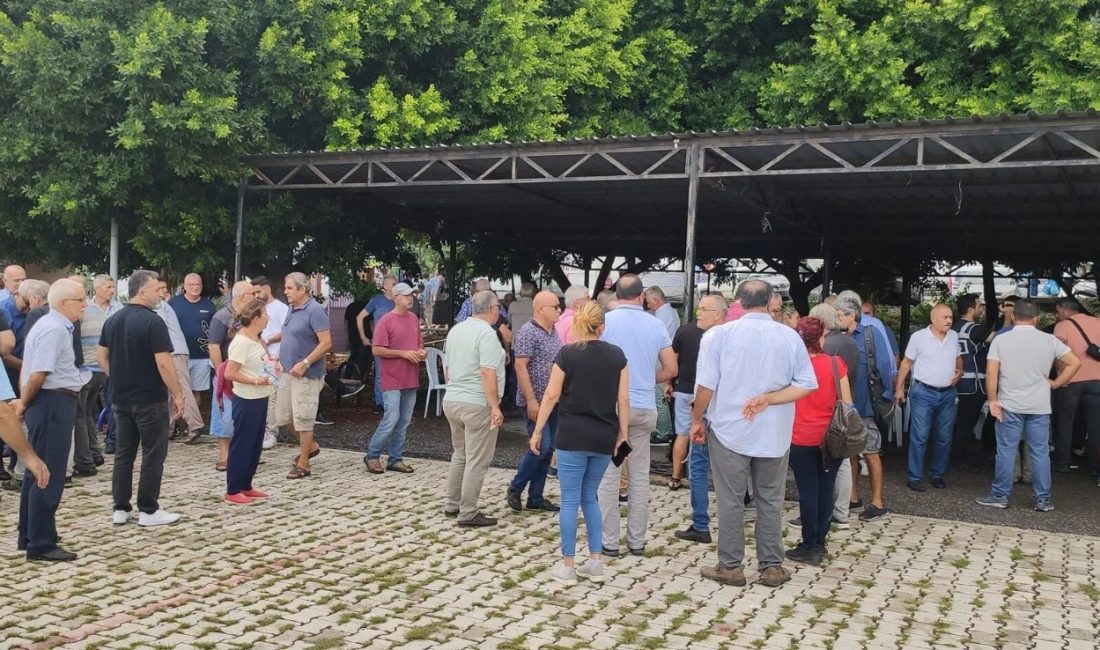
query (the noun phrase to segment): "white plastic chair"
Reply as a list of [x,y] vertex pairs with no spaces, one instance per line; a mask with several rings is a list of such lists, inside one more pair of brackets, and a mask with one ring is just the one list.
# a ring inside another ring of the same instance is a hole
[[[436,348],[430,347],[427,350],[427,356],[426,360],[427,368],[427,374],[429,383],[426,396],[423,418],[426,418],[428,410],[433,394],[437,391],[445,391],[447,387],[440,377],[440,368],[446,364],[446,354]],[[440,416],[442,412],[442,405],[443,395],[441,393],[437,395],[436,406],[436,417]]]

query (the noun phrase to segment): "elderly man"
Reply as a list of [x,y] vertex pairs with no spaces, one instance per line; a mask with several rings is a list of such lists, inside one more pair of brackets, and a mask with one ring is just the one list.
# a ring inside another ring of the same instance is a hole
[[533,302],[534,297],[537,291],[536,286],[530,282],[522,282],[519,295],[511,304],[507,305],[512,329],[516,333],[530,320],[534,317],[535,308]]
[[26,551],[27,560],[48,561],[73,561],[77,555],[59,548],[55,519],[64,489],[64,479],[77,412],[77,397],[84,384],[90,380],[90,371],[76,368],[73,344],[73,323],[79,319],[85,305],[84,287],[68,280],[59,280],[49,289],[48,298],[51,309],[28,335],[21,375],[21,403],[15,410],[23,414],[34,451],[44,461],[51,477],[43,490],[35,481],[23,480],[20,503],[18,549]]
[[434,275],[430,279],[425,282],[421,298],[423,302],[424,315],[424,320],[425,324],[431,325],[435,324],[435,317],[434,306],[441,293],[446,287],[446,280],[443,267],[439,267]]
[[[702,338],[707,330],[722,324],[728,307],[724,298],[716,293],[702,297],[696,309],[696,321],[683,324],[677,331],[672,341],[672,348],[676,356],[678,370],[673,393],[677,437],[673,449],[673,477],[670,482],[670,487],[678,487],[681,469],[688,452],[692,405],[695,391],[697,361]],[[688,464],[691,494],[692,522],[685,531],[676,531],[675,536],[683,540],[711,544],[708,481],[709,463],[708,450],[705,443],[690,444],[690,458]]]
[[[629,475],[626,541],[627,549],[634,555],[644,555],[648,526],[649,474],[650,462],[650,437],[657,423],[657,384],[676,376],[676,361],[667,329],[663,323],[643,309],[643,284],[636,274],[624,274],[616,285],[617,308],[607,313],[602,340],[620,347],[626,356],[629,378],[630,418],[628,430],[628,443],[633,450],[624,463]],[[601,482],[598,493],[603,525],[602,553],[611,557],[619,556],[620,520],[618,501],[621,468],[611,464]]]
[[31,311],[40,307],[46,307],[49,284],[41,280],[29,279],[19,283],[19,289],[12,298],[0,304],[15,335],[15,346],[3,356],[4,364],[11,383],[19,394],[20,384],[19,376],[22,366],[25,340],[29,330],[27,323]]
[[774,291],[764,280],[748,280],[742,289],[741,302],[746,314],[738,321],[709,330],[702,338],[696,375],[695,403],[692,412],[691,441],[708,445],[718,504],[719,525],[718,564],[702,568],[703,577],[741,587],[747,583],[743,568],[745,546],[743,522],[745,493],[750,475],[757,505],[755,528],[756,549],[762,583],[775,588],[791,578],[783,564],[784,552],[781,517],[796,400],[805,397],[817,388],[817,380],[803,341],[793,329],[772,320],[768,311]]
[[[78,401],[77,419],[74,434],[74,476],[89,476],[99,473],[96,468],[104,464],[104,451],[98,438],[98,418],[100,411],[100,395],[105,392],[107,381],[106,376],[98,363],[96,352],[106,317],[97,309],[87,309],[88,300],[77,327],[80,334],[80,363],[91,372],[91,378],[81,391]],[[105,400],[105,407],[109,408],[110,404]]]
[[565,292],[564,300],[565,304],[565,309],[555,325],[556,332],[563,345],[573,343],[575,339],[572,335],[572,327],[576,310],[584,303],[591,299],[589,289],[582,285],[571,285]]
[[673,337],[680,326],[680,319],[679,315],[673,307],[668,302],[663,291],[660,286],[654,285],[645,290],[644,295],[644,304],[647,310],[659,319],[666,328],[670,338]]
[[908,397],[911,410],[907,487],[918,492],[924,492],[923,471],[927,445],[931,436],[932,446],[931,482],[936,489],[946,488],[945,477],[949,461],[955,414],[955,387],[963,373],[957,333],[951,329],[953,315],[950,306],[941,303],[932,308],[930,326],[915,333],[909,340],[895,383],[894,396],[899,405],[906,401],[905,382],[912,369],[913,383]]
[[[861,321],[861,302],[857,294],[842,292],[834,304],[840,324],[852,339],[859,351],[859,363],[854,375],[856,379],[851,385],[854,404],[861,415],[867,430],[867,443],[863,455],[867,463],[871,487],[870,504],[860,513],[860,520],[867,521],[878,519],[888,514],[883,499],[882,435],[875,411],[876,401],[879,406],[893,402],[893,389],[895,377],[894,359],[886,337],[873,326]],[[852,494],[857,500],[851,503],[851,510],[857,510],[863,503],[858,497],[857,472],[852,470]]]
[[505,354],[491,325],[499,319],[500,302],[494,292],[486,290],[475,293],[471,298],[471,317],[456,325],[449,332],[445,343],[447,388],[443,406],[451,431],[453,451],[450,463],[444,515],[457,517],[459,527],[479,527],[496,525],[497,520],[478,511],[480,492],[494,453],[499,429],[504,420],[500,405],[505,383]]
[[[270,360],[277,362],[280,356],[283,325],[289,313],[289,308],[287,304],[277,299],[274,293],[281,292],[281,288],[273,287],[267,277],[261,275],[252,279],[255,295],[265,303],[265,308],[268,318],[268,323],[261,333],[261,342],[266,346]],[[278,426],[276,426],[275,409],[269,408],[267,414],[267,419],[262,449],[272,449],[277,443]]]
[[124,307],[119,301],[115,299],[116,293],[116,281],[112,276],[105,274],[99,274],[93,280],[93,296],[88,308],[96,309],[107,317],[112,316]]
[[276,406],[277,411],[276,424],[290,426],[299,436],[299,453],[287,478],[292,480],[310,477],[310,459],[320,453],[320,445],[314,441],[314,429],[320,392],[324,384],[325,369],[325,356],[332,346],[329,318],[324,309],[311,295],[308,277],[304,273],[294,272],[286,275],[284,287],[290,309],[283,328],[280,364],[284,371],[279,383]]
[[170,294],[166,278],[161,276],[157,278],[157,287],[161,299],[154,311],[166,323],[173,349],[171,357],[183,395],[182,418],[175,420],[173,425],[181,419],[186,425],[190,438],[200,435],[204,422],[190,384],[189,355],[189,348],[176,313],[169,303]]
[[21,283],[27,279],[27,274],[25,269],[19,265],[9,265],[4,269],[3,274],[4,285],[0,292],[0,302],[10,299],[16,294]]
[[[383,316],[394,309],[393,288],[397,282],[395,277],[388,276],[383,280],[382,293],[372,296],[356,320],[356,326],[363,346],[372,346],[373,331]],[[384,409],[384,403],[381,384],[380,358],[374,355],[374,388],[375,406],[379,409]],[[369,319],[370,325],[366,325]]]
[[[517,381],[516,405],[526,411],[528,435],[532,435],[538,418],[539,406],[547,387],[554,362],[562,345],[554,328],[560,312],[560,305],[557,295],[544,290],[533,297],[533,317],[516,332],[513,348]],[[524,488],[528,489],[527,509],[557,513],[561,509],[543,496],[543,492],[550,465],[551,451],[554,447],[557,419],[556,408],[551,414],[544,428],[538,456],[527,449],[508,490],[507,500],[511,509],[518,512],[522,510],[522,495]]]
[[[215,373],[225,359],[229,346],[235,333],[231,326],[234,318],[234,309],[237,304],[253,296],[255,291],[250,281],[240,280],[232,286],[230,298],[224,307],[216,312],[210,320],[208,348],[209,361]],[[215,438],[218,448],[218,457],[215,468],[219,471],[226,471],[231,437],[233,432],[232,417],[232,401],[226,399],[221,405],[215,394],[211,400],[210,435]],[[187,441],[190,445],[198,441],[199,435],[192,434]]]
[[200,401],[200,393],[209,390],[211,386],[211,367],[209,357],[209,334],[212,318],[217,310],[214,303],[202,295],[203,284],[201,276],[196,273],[189,273],[184,277],[183,292],[170,298],[169,303],[176,314],[188,346],[190,383],[196,402]]
[[[1021,440],[1026,442],[1031,463],[1034,506],[1036,511],[1047,512],[1054,510],[1051,498],[1051,463],[1049,453],[1050,433],[1051,393],[1065,386],[1081,368],[1082,362],[1067,345],[1054,336],[1035,329],[1039,309],[1033,300],[1019,300],[1015,306],[1016,323],[1012,331],[995,337],[990,347],[986,369],[986,393],[989,398],[989,412],[996,420],[997,451],[994,480],[990,493],[975,500],[980,505],[997,508],[1007,508],[1012,485],[1015,460]],[[1060,368],[1055,379],[1049,379],[1056,361]]]
[[[419,386],[420,365],[427,357],[420,328],[420,321],[412,310],[414,299],[414,289],[406,283],[398,283],[392,287],[394,309],[381,317],[374,327],[372,352],[379,360],[384,406],[384,414],[370,441],[364,462],[368,471],[377,475],[387,470],[411,474],[413,470],[404,460],[406,432],[411,420]],[[384,468],[380,458],[384,451],[389,455]]]
[[[131,519],[133,468],[139,446],[143,449],[137,500],[139,515],[138,524],[142,526],[160,526],[175,523],[181,516],[161,509],[159,503],[164,464],[168,449],[169,421],[181,416],[184,402],[176,371],[171,358],[173,347],[167,326],[154,312],[162,300],[156,272],[137,269],[128,280],[129,304],[105,322],[97,353],[98,363],[113,383],[112,404],[117,426],[116,449],[112,490],[114,503],[113,524],[122,525]],[[169,397],[174,407],[169,410]]]

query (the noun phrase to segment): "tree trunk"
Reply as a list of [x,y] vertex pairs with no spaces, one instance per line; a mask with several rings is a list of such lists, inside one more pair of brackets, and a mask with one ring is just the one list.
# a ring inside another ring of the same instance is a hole
[[592,298],[595,299],[603,288],[612,270],[614,259],[614,255],[609,253],[605,255],[599,271],[596,278],[594,285],[588,288],[591,292]]
[[558,260],[552,254],[548,253],[543,256],[543,267],[550,274],[552,278],[563,292],[572,284]]
[[985,297],[986,307],[986,325],[992,329],[999,314],[998,297],[996,293],[993,262],[987,260],[982,262],[983,272],[983,292]]

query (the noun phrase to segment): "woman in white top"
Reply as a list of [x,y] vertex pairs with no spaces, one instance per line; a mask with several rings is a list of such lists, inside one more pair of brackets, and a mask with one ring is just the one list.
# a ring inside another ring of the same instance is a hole
[[236,324],[239,329],[229,346],[225,378],[233,383],[232,413],[234,434],[231,438],[227,466],[227,492],[224,498],[229,503],[246,505],[269,495],[253,488],[252,482],[259,462],[265,430],[269,397],[273,394],[272,377],[263,370],[268,351],[260,340],[261,333],[269,322],[264,302],[255,298],[238,310]]

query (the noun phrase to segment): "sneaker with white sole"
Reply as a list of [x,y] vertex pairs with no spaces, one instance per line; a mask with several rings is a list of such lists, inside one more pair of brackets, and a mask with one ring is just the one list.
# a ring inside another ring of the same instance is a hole
[[112,517],[112,521],[114,525],[123,525],[127,523],[132,517],[132,513],[128,511],[120,510],[115,510]]
[[1007,499],[999,499],[992,495],[988,495],[986,496],[979,497],[974,501],[978,504],[983,506],[1001,509],[1006,509],[1009,507]]
[[567,567],[563,564],[558,564],[548,572],[550,577],[559,582],[570,585],[577,584],[577,572],[575,568],[571,567]]
[[173,524],[179,520],[181,515],[164,510],[159,510],[152,514],[142,513],[139,514],[138,525],[143,526],[157,526]]
[[262,446],[262,450],[269,450],[275,447],[277,443],[277,437],[271,434],[266,434],[263,441]]
[[593,582],[602,583],[605,578],[604,576],[603,563],[594,560],[590,560],[584,564],[575,568],[575,575],[579,577],[585,578]]
[[835,517],[831,519],[831,527],[840,530],[850,530],[850,525],[848,521],[839,519]]

